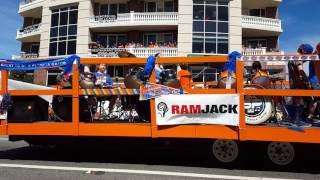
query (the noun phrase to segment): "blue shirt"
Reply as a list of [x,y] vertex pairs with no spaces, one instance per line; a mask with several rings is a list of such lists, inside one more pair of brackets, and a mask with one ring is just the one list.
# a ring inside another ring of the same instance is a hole
[[96,79],[96,83],[94,84],[104,87],[108,87],[113,86],[113,82],[110,75],[106,73],[102,73],[99,72],[95,73]]

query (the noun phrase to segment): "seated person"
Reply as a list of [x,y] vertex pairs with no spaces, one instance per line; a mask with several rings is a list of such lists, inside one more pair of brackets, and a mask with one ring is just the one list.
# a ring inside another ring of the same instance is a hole
[[96,73],[95,74],[96,78],[95,85],[101,88],[112,88],[113,86],[113,82],[110,75],[107,72],[106,65],[102,64],[100,64]]
[[180,87],[185,91],[187,92],[191,89],[192,81],[191,74],[188,70],[187,65],[183,64],[181,65],[179,65],[177,70],[178,74],[177,72],[178,79],[180,83]]

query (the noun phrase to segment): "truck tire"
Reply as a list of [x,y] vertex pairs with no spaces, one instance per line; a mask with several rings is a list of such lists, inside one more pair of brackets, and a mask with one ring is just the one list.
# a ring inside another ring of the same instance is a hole
[[219,140],[215,140],[212,146],[212,153],[213,155],[219,162],[224,163],[231,163],[235,161],[238,157],[239,153],[239,148],[237,142],[233,140],[229,140],[217,139]]
[[268,157],[271,161],[273,163],[279,166],[286,166],[293,162],[293,161],[295,157],[295,150],[292,144],[287,142],[270,142],[267,148],[267,153]]

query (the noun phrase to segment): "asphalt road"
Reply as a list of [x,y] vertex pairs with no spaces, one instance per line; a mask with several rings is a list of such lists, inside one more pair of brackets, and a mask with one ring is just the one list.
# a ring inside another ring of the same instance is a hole
[[157,180],[172,179],[176,180],[221,179],[263,179],[267,180],[280,179],[320,179],[320,161],[318,147],[314,146],[301,146],[297,152],[298,158],[293,165],[285,168],[280,168],[270,164],[261,151],[263,145],[260,147],[249,145],[244,145],[247,151],[242,150],[239,160],[231,165],[222,165],[215,161],[206,151],[204,146],[193,146],[189,144],[160,143],[148,146],[144,143],[111,143],[98,146],[90,144],[69,144],[68,146],[56,147],[30,147],[26,142],[8,142],[5,137],[0,137],[0,180],[5,179],[17,179],[21,180],[26,179],[34,180],[39,179],[56,179],[79,180],[86,179],[137,180]]

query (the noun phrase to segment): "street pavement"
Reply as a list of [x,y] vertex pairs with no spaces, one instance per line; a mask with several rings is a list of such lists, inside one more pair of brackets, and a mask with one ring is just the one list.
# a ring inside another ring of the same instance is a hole
[[250,144],[242,145],[240,151],[241,155],[237,162],[227,165],[223,165],[214,160],[206,150],[207,146],[203,145],[183,143],[179,144],[167,142],[163,143],[154,143],[147,145],[148,143],[134,142],[111,143],[98,142],[99,145],[90,143],[83,144],[75,143],[57,147],[30,146],[26,143],[22,141],[16,142],[9,142],[6,137],[0,137],[0,180],[7,180],[17,179],[21,180],[28,179],[32,180],[55,179],[78,180],[87,179],[128,180],[163,180],[167,179],[180,180],[223,179],[273,180],[274,179],[320,179],[319,155],[318,146],[299,146],[297,152],[298,158],[290,167],[276,167],[269,162],[263,152],[265,145],[258,146]]

